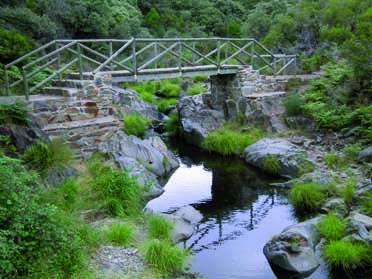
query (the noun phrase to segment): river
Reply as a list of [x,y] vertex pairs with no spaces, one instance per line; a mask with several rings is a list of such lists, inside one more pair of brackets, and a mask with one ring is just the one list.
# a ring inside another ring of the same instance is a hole
[[[177,143],[169,141],[168,148],[175,153],[180,162],[180,167],[172,175],[165,186],[164,194],[148,203],[147,207],[156,212],[170,213],[185,205],[191,205],[201,212],[204,218],[198,225],[196,233],[182,245],[192,251],[191,272],[198,272],[210,279],[273,279],[277,278],[272,271],[262,252],[263,247],[270,238],[279,233],[286,227],[298,222],[294,216],[292,208],[288,201],[285,190],[272,187],[269,183],[278,181],[255,169],[246,165],[242,159],[222,157],[218,155],[202,153],[199,149],[184,143]],[[328,272],[321,266],[309,279],[329,279]]]

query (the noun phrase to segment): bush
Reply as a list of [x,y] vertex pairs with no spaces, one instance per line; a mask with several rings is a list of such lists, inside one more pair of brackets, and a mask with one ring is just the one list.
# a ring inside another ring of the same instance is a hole
[[356,194],[355,195],[356,189],[356,183],[355,179],[349,179],[346,183],[346,184],[343,190],[342,191],[342,197],[348,207],[349,208],[350,208],[352,204]]
[[105,168],[104,172],[98,171],[102,174],[96,177],[94,181],[95,187],[99,192],[104,203],[103,207],[110,216],[118,216],[122,215],[133,216],[140,214],[144,204],[141,187],[135,178],[131,177],[127,171],[117,171]]
[[46,144],[45,144],[41,142],[38,143],[33,145],[25,152],[23,157],[26,163],[30,164],[30,166],[40,172],[41,172],[47,169],[52,166],[53,162],[53,154]]
[[328,153],[323,156],[323,158],[328,168],[335,170],[337,170],[341,169],[345,166],[345,162],[344,158],[338,155],[334,154],[332,154]]
[[171,136],[178,136],[182,135],[182,129],[180,121],[177,113],[174,113],[170,114],[168,119],[165,120],[165,125],[164,123],[165,129]]
[[349,273],[357,268],[361,268],[370,265],[372,259],[371,256],[371,250],[366,244],[358,243],[352,243],[341,240],[336,241],[332,241],[328,244],[323,247],[323,255],[327,264],[332,268],[337,269],[341,269],[347,273]]
[[296,211],[303,212],[301,211],[308,212],[315,212],[319,210],[320,204],[327,196],[326,192],[326,188],[322,185],[317,184],[313,183],[308,183],[306,184],[297,184],[290,190],[289,195],[289,200],[293,205]]
[[123,224],[117,224],[117,223],[112,225],[107,233],[107,239],[111,242],[118,245],[124,246],[128,246],[134,239],[134,230],[131,226]]
[[13,159],[0,155],[0,186],[1,190],[0,201],[0,221],[1,225],[0,236],[0,249],[1,253],[0,260],[0,278],[44,278],[46,273],[51,279],[58,276],[66,278],[82,266],[82,252],[84,245],[84,240],[80,233],[80,227],[66,219],[61,217],[60,213],[54,205],[42,205],[38,203],[39,197],[37,193],[39,180],[36,173],[32,174],[25,171],[20,160]]
[[170,235],[170,231],[174,228],[174,224],[160,215],[152,215],[150,218],[150,237],[162,240],[168,240]]
[[30,121],[27,117],[28,109],[26,108],[21,104],[17,102],[11,104],[1,103],[0,104],[0,123],[2,123],[2,125],[6,124],[25,125]]
[[165,241],[155,239],[149,241],[145,246],[145,256],[146,260],[156,268],[163,275],[167,277],[176,278],[175,276],[179,275],[184,271],[188,254],[185,250],[181,250],[180,248],[172,246],[171,244]]
[[75,203],[77,195],[78,190],[78,186],[75,178],[69,178],[63,185],[61,188],[62,196],[63,194],[64,206],[66,208],[72,208]]
[[324,236],[328,241],[332,241],[339,240],[343,237],[347,226],[346,223],[337,218],[334,214],[328,214],[326,218],[321,221],[318,225],[317,228],[322,236]]
[[148,120],[144,119],[141,115],[126,115],[128,116],[124,116],[124,130],[125,134],[129,135],[133,135],[141,138],[145,135],[145,131],[149,126],[152,120]]
[[262,131],[258,129],[253,129],[248,132],[244,132],[238,131],[233,129],[233,126],[228,126],[228,125],[210,133],[205,139],[202,145],[203,149],[209,152],[216,152],[226,156],[234,155],[238,155],[242,153],[245,149],[247,147],[262,138]]
[[163,99],[158,102],[156,106],[157,111],[161,112],[162,113],[166,113],[167,110],[172,106],[178,103],[178,99],[173,98],[171,99]]
[[295,116],[303,114],[303,105],[302,98],[300,94],[296,92],[295,93],[291,92],[287,97],[285,101],[285,106],[286,114],[289,116]]
[[200,94],[206,92],[208,89],[205,87],[200,83],[197,83],[193,85],[194,86],[189,87],[186,93],[187,96],[192,96]]
[[262,168],[264,171],[273,174],[277,174],[279,170],[279,163],[277,159],[271,154],[270,154],[266,156],[263,161]]

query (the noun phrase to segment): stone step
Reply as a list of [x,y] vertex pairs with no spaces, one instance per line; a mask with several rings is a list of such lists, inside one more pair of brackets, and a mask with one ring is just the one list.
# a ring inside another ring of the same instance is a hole
[[91,84],[92,81],[83,80],[75,79],[65,79],[63,80],[53,80],[52,82],[52,86],[55,87],[59,87],[76,88],[83,88],[88,85]]
[[42,88],[43,94],[50,95],[55,95],[67,97],[82,97],[85,95],[83,90],[75,88],[69,87],[58,87],[55,86],[51,87]]
[[[80,74],[77,72],[71,72],[66,75],[66,79],[75,80],[80,80]],[[94,76],[92,72],[84,72],[83,75],[83,80],[90,80],[90,81],[94,80]]]
[[261,92],[255,93],[244,95],[243,96],[243,97],[251,99],[255,99],[259,98],[268,97],[278,96],[287,94],[287,92],[283,91],[267,92],[267,91],[265,92]]

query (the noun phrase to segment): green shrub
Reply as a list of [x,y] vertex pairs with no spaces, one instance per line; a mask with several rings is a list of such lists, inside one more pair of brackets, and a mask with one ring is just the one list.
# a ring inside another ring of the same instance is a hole
[[355,179],[349,179],[346,183],[345,187],[343,189],[341,194],[347,206],[350,208],[352,204],[356,194],[355,195],[356,189],[356,183]]
[[145,246],[145,257],[147,261],[157,269],[162,275],[167,277],[176,278],[175,276],[180,275],[184,271],[188,257],[189,256],[187,252],[177,247],[172,246],[169,242],[154,239],[149,241]]
[[192,96],[200,94],[206,92],[208,89],[205,87],[204,87],[202,83],[197,83],[193,85],[194,86],[189,87],[186,93],[187,96]]
[[99,192],[104,203],[103,207],[110,216],[118,216],[122,215],[133,216],[140,214],[144,205],[143,202],[142,190],[139,184],[135,178],[130,176],[130,174],[126,171],[117,171],[105,168],[105,172],[101,172],[100,176],[96,177],[94,181],[95,187]]
[[75,271],[82,268],[84,241],[80,230],[80,226],[63,217],[54,205],[38,204],[39,198],[37,194],[39,178],[36,173],[31,174],[25,171],[20,160],[13,159],[0,155],[0,201],[0,221],[1,225],[0,238],[0,249],[1,253],[0,268],[0,278],[44,278],[46,273],[51,278],[67,278]]
[[30,121],[27,117],[28,109],[26,108],[21,104],[17,102],[10,104],[4,103],[0,103],[0,123],[5,124],[25,125]]
[[32,168],[33,168],[41,172],[47,169],[52,166],[53,162],[53,154],[46,144],[45,144],[41,142],[38,143],[33,145],[25,152],[23,157],[26,163],[30,164]]
[[64,206],[67,208],[71,208],[74,204],[76,200],[78,189],[78,187],[77,182],[75,178],[69,178],[63,185],[61,188],[61,190],[64,200]]
[[228,125],[210,133],[205,139],[202,145],[203,149],[209,152],[216,152],[221,154],[225,156],[236,155],[241,154],[245,149],[247,147],[262,138],[262,131],[258,129],[253,129],[248,132],[243,132],[234,130]]
[[144,101],[148,102],[149,103],[155,104],[156,103],[156,99],[154,95],[152,95],[154,94],[149,92],[145,92],[140,94],[140,98]]
[[145,135],[145,131],[149,126],[152,120],[148,120],[144,119],[141,115],[126,115],[128,116],[124,116],[124,130],[125,134],[129,135],[133,135],[141,138]]
[[174,228],[174,224],[170,221],[159,215],[152,215],[150,218],[150,237],[162,240],[168,240],[170,235],[171,230]]
[[277,159],[271,154],[268,154],[264,159],[262,165],[262,169],[266,172],[273,174],[278,174],[279,168],[279,163]]
[[159,93],[166,98],[178,98],[181,88],[178,83],[178,82],[177,78],[176,80],[162,80],[160,84],[160,87],[158,93],[159,95]]
[[346,223],[337,218],[334,214],[330,213],[329,215],[318,224],[317,228],[322,236],[324,236],[328,241],[332,241],[339,240],[344,236],[347,225]]
[[119,224],[117,223],[112,225],[109,229],[107,233],[107,239],[111,242],[118,245],[124,246],[128,246],[134,239],[134,228],[128,225],[124,224]]
[[325,186],[313,183],[309,183],[305,184],[297,184],[290,190],[289,195],[289,200],[293,205],[296,211],[303,212],[315,212],[319,210],[320,204],[327,196]]
[[356,162],[362,149],[360,145],[361,144],[351,144],[343,149],[343,152],[346,159],[347,160],[350,162]]
[[60,170],[73,166],[76,162],[75,154],[72,148],[69,144],[65,143],[63,139],[61,138],[55,138],[48,142],[47,145],[49,149],[52,154],[53,160],[52,164],[52,168],[59,170]]
[[303,104],[301,95],[299,93],[295,92],[296,93],[290,93],[286,98],[285,102],[285,106],[286,114],[289,116],[295,116],[303,114]]
[[194,76],[193,78],[192,76],[192,80],[196,82],[205,82],[207,81],[209,77],[207,76]]
[[178,103],[178,99],[171,98],[173,99],[163,99],[158,102],[156,106],[157,111],[161,112],[162,113],[166,113],[167,110],[172,106]]
[[345,167],[345,162],[344,158],[338,155],[328,153],[323,156],[324,161],[326,164],[328,168],[335,170],[339,170]]
[[164,127],[165,125],[165,130],[172,136],[178,136],[182,135],[182,129],[178,114],[176,113],[171,113],[169,116],[169,118],[165,120]]
[[332,268],[337,269],[341,269],[346,272],[349,273],[357,268],[361,268],[370,265],[372,259],[371,256],[371,250],[366,244],[358,243],[352,243],[341,240],[336,241],[332,241],[328,244],[324,245],[323,250],[323,255],[327,264]]

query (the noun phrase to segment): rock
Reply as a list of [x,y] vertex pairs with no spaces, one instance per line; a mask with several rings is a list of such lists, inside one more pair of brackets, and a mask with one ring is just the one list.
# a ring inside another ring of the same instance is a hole
[[332,211],[336,210],[336,212],[344,217],[346,216],[347,212],[347,210],[345,202],[342,198],[337,197],[327,200],[321,209],[323,211],[326,213],[332,212]]
[[370,217],[357,212],[351,212],[350,215],[351,219],[362,224],[369,230],[371,230],[372,228],[372,218]]
[[292,144],[288,141],[284,139],[263,139],[253,144],[245,149],[244,155],[246,162],[255,166],[262,169],[264,160],[268,155],[271,155],[278,161],[279,165],[278,175],[291,179],[298,177],[302,170],[306,169],[313,165],[312,162],[307,159],[307,153],[302,149]]
[[200,212],[195,209],[191,206],[186,206],[181,208],[172,214],[163,214],[163,216],[170,220],[175,224],[174,228],[171,232],[171,238],[174,243],[178,243],[188,239],[192,236],[195,230],[197,223],[201,221],[203,217]]
[[186,142],[187,142],[196,146],[201,147],[202,143],[205,138],[210,132],[222,127],[225,117],[223,112],[211,109],[204,101],[207,98],[202,95],[212,95],[210,94],[201,94],[194,96],[190,96],[182,98],[179,103],[178,108],[181,120],[183,130]]
[[345,232],[346,235],[354,235],[354,239],[359,238],[367,240],[369,236],[369,234],[364,224],[363,224],[352,217],[348,219],[348,225]]
[[264,254],[273,269],[274,273],[280,269],[281,270],[292,275],[284,278],[304,278],[312,274],[320,265],[315,255],[315,247],[320,240],[320,236],[315,226],[321,221],[323,217],[317,217],[289,227],[283,230],[283,232],[278,236],[267,242],[263,249]]
[[363,164],[361,163],[372,162],[372,145],[371,147],[367,147],[369,148],[363,150],[359,155],[358,159],[358,163]]

